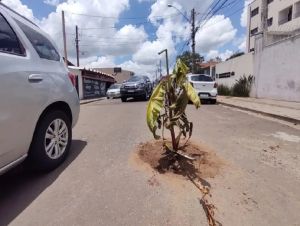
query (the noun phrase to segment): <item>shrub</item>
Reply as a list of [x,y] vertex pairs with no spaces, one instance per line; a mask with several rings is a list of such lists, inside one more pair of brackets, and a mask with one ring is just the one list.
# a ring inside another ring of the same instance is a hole
[[250,75],[248,77],[244,75],[242,77],[237,80],[236,81],[232,88],[232,96],[243,97],[249,97],[250,92],[252,84],[254,80],[254,77]]
[[217,90],[218,88],[218,95],[229,96],[231,95],[231,91],[230,87],[227,86],[223,84],[219,84]]

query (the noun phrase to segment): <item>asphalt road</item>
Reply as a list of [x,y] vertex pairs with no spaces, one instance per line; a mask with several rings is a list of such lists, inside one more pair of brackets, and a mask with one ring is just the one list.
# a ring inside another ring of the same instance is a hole
[[[20,166],[0,178],[0,225],[90,225],[207,225],[206,217],[199,202],[200,193],[187,181],[169,181],[164,177],[139,168],[131,163],[131,157],[138,143],[152,139],[145,122],[146,102],[135,102],[123,103],[119,100],[103,100],[82,106],[79,123],[74,130],[74,138],[71,153],[66,162],[56,170],[46,175],[39,175],[28,172]],[[212,187],[213,201],[217,208],[216,217],[223,225],[300,225],[300,131],[287,125],[265,118],[217,105],[204,105],[197,111],[190,105],[187,113],[194,124],[193,140],[201,142],[212,148],[226,164],[219,175],[208,180]],[[153,187],[148,181],[155,174],[158,183]]]

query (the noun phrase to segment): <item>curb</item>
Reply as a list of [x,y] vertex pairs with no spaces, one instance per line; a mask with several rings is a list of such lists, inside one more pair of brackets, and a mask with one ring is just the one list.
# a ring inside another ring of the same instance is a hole
[[90,103],[100,101],[104,99],[102,98],[96,98],[98,99],[94,99],[83,101],[80,102],[80,105],[84,105]]
[[241,110],[248,111],[259,114],[266,116],[272,117],[278,119],[289,122],[295,124],[295,125],[300,124],[300,120],[296,119],[286,116],[278,115],[261,111],[248,108],[239,106],[218,101],[218,104],[223,105],[229,107],[236,108]]

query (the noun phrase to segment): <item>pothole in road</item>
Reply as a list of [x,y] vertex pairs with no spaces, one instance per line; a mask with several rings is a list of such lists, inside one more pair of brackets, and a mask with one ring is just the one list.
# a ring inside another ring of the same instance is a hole
[[180,175],[188,179],[196,179],[213,178],[219,173],[221,168],[224,164],[222,160],[209,148],[202,144],[197,144],[190,142],[184,147],[184,152],[196,160],[191,161],[181,157],[174,158],[174,156],[166,153],[163,147],[162,141],[154,141],[150,141],[145,143],[141,143],[138,147],[137,156],[137,163],[145,163],[161,174]]

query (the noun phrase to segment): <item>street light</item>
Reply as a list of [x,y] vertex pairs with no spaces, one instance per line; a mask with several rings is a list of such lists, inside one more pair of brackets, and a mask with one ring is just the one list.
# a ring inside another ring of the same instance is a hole
[[171,8],[173,8],[177,10],[182,16],[183,14],[183,16],[190,24],[190,19],[188,17],[187,18],[185,14],[176,7],[170,4],[166,5]]
[[165,49],[161,51],[157,54],[160,55],[164,52],[166,53],[166,62],[167,76],[169,76],[169,71],[168,58],[168,51],[169,50]]
[[192,50],[192,73],[194,74],[196,72],[195,53],[195,36],[197,31],[199,27],[195,27],[195,11],[194,7],[191,11],[191,19],[187,18],[184,14],[183,12],[182,12],[176,7],[170,4],[168,4],[168,7],[171,7],[177,10],[180,14],[184,16],[184,17],[191,25],[191,30]]

